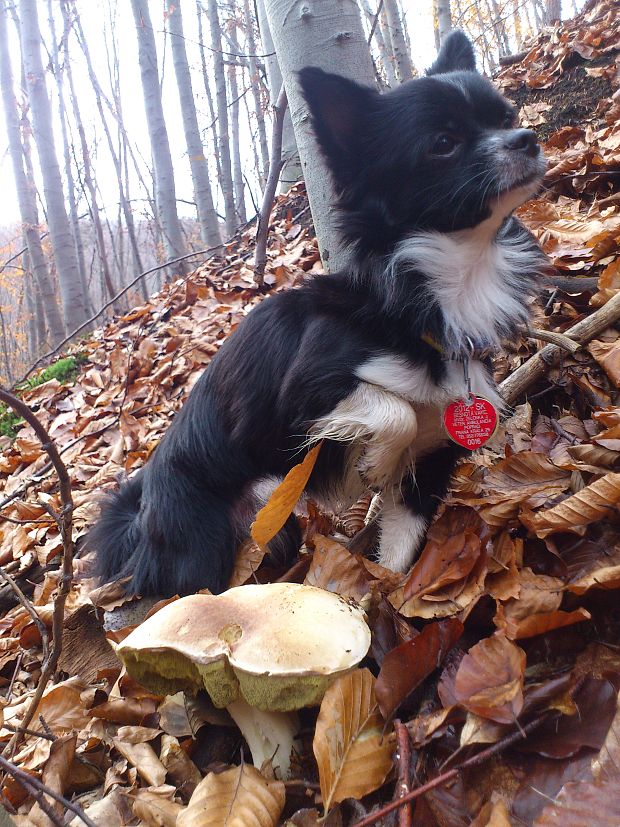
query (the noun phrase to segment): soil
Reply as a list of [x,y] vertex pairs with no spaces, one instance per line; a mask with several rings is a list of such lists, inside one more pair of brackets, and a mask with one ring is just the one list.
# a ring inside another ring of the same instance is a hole
[[[507,96],[514,102],[518,109],[525,105],[543,101],[550,105],[551,109],[544,113],[547,122],[533,128],[540,140],[544,142],[555,132],[565,126],[581,126],[594,118],[600,101],[611,96],[613,89],[608,79],[601,77],[592,77],[587,74],[583,65],[576,65],[563,73],[549,88],[533,89],[523,85],[518,90],[510,90]],[[587,63],[590,67],[609,62],[609,55],[604,58]]]

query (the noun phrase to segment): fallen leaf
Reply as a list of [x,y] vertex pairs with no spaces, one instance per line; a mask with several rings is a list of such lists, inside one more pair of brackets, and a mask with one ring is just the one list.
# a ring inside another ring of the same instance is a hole
[[346,798],[360,798],[381,786],[392,766],[392,740],[383,736],[383,720],[379,712],[374,690],[375,680],[368,669],[358,669],[338,679],[326,692],[322,702],[315,730],[313,749],[318,766],[321,792],[325,811]]
[[177,817],[176,827],[248,827],[276,827],[285,801],[285,789],[283,781],[267,780],[254,766],[243,764],[218,774],[209,773],[196,788],[187,807]]
[[383,717],[388,721],[402,701],[430,674],[440,665],[447,652],[452,648],[463,632],[463,625],[459,620],[453,618],[442,621],[432,622],[426,625],[419,634],[388,652],[383,661],[375,687],[375,694]]
[[456,700],[461,706],[483,718],[487,718],[498,723],[514,723],[523,706],[523,690],[526,653],[499,632],[491,637],[484,639],[470,649],[460,663],[456,676],[454,687]]
[[304,581],[305,584],[313,586],[337,593],[346,598],[352,599],[359,603],[370,591],[369,582],[364,566],[342,544],[318,534],[313,537],[315,548],[310,567]]
[[275,489],[266,505],[259,511],[251,528],[251,535],[254,540],[261,548],[265,547],[284,525],[304,490],[309,479],[317,459],[322,443],[319,443],[309,450],[302,462],[290,470],[280,485]]

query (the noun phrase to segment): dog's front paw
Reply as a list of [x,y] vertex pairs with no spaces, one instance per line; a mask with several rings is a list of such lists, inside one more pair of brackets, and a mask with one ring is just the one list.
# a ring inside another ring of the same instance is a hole
[[399,482],[407,469],[407,453],[396,452],[377,445],[372,445],[367,448],[365,452],[360,458],[357,465],[357,469],[366,487],[370,490],[378,493]]

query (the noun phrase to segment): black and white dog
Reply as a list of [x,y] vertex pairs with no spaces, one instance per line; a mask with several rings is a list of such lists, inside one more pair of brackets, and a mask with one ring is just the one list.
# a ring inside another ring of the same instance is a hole
[[[210,364],[146,467],[109,498],[87,544],[96,550],[102,579],[131,575],[130,590],[143,594],[188,594],[206,586],[216,592],[226,588],[237,544],[248,534],[250,522],[278,482],[301,459],[309,443],[325,440],[307,488],[310,497],[339,507],[352,502],[368,487],[384,492],[378,562],[404,572],[413,561],[462,449],[447,439],[441,414],[447,404],[465,395],[462,357],[474,348],[469,367],[473,392],[502,406],[486,363],[475,354],[499,347],[528,317],[528,302],[546,262],[533,238],[510,213],[538,191],[546,165],[533,132],[516,127],[513,107],[476,70],[472,46],[460,31],[448,37],[429,73],[384,94],[316,68],[303,69],[299,77],[317,138],[336,185],[342,235],[354,253],[349,270],[313,279],[300,288],[266,299],[232,334]],[[272,554],[298,550],[298,522],[291,517],[272,545]]]

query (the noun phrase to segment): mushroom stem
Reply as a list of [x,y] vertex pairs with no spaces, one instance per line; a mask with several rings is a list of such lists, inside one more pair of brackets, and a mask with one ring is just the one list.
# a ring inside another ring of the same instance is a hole
[[273,759],[274,768],[279,768],[279,774],[282,779],[286,779],[290,771],[290,760],[296,734],[299,730],[299,722],[297,713],[260,710],[251,706],[241,697],[225,707],[241,731],[250,749],[254,765],[259,769],[266,760]]

